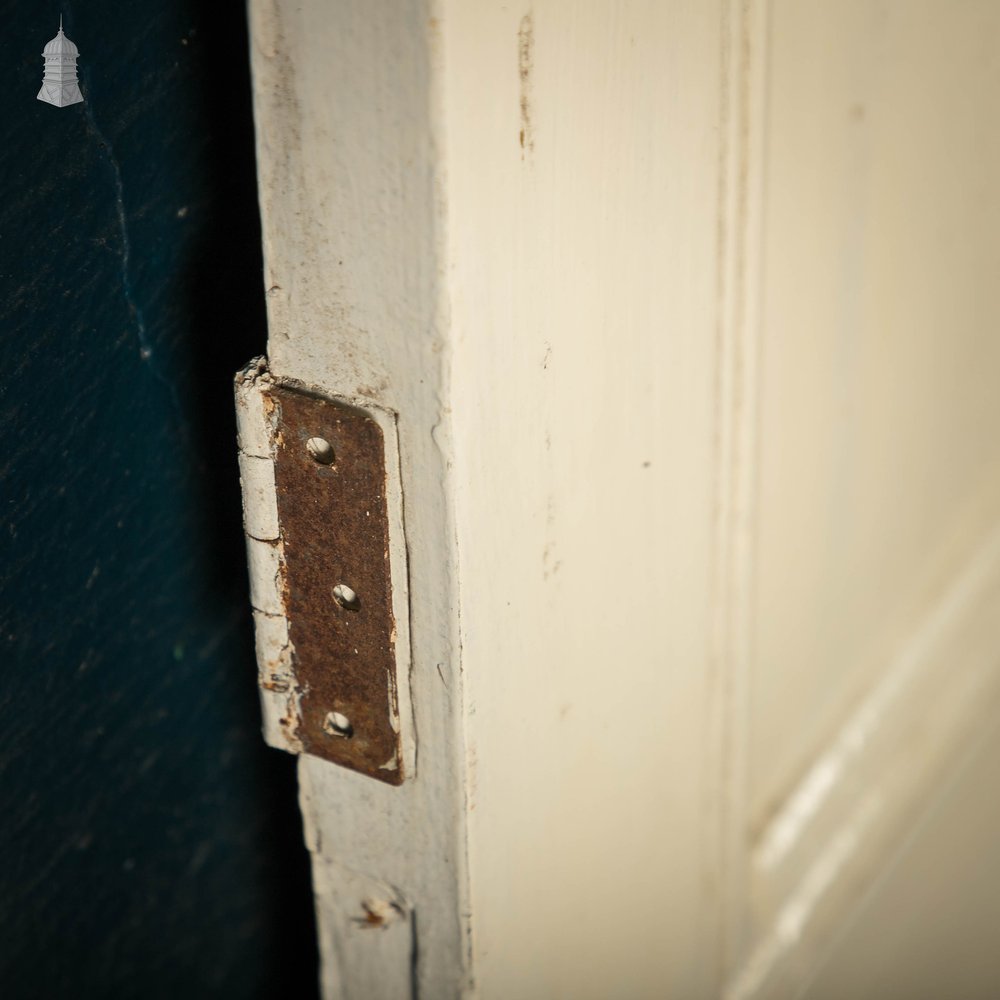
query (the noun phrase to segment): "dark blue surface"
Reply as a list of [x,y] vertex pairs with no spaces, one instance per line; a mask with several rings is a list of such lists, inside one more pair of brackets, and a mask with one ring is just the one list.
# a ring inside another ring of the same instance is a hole
[[[241,3],[168,0],[158,4],[0,2],[3,43],[0,133],[0,425],[5,433],[0,458],[0,656],[0,997],[267,997],[315,994],[315,949],[306,860],[295,801],[293,761],[261,744],[240,518],[230,383],[232,371],[264,347],[265,331],[244,12]],[[55,34],[61,10],[66,33],[81,49],[80,76],[86,104],[58,109],[38,101],[44,44]]]

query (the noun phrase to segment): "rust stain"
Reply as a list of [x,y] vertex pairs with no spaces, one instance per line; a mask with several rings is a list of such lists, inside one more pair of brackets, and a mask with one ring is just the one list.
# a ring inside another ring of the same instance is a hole
[[284,693],[288,691],[290,687],[290,681],[283,679],[271,678],[273,679],[263,680],[258,683],[261,688],[270,692]]
[[[389,562],[384,447],[380,426],[363,411],[274,385],[265,392],[278,407],[275,461],[275,477],[280,534],[284,550],[282,594],[287,616],[295,690],[290,693],[288,716],[280,721],[301,740],[304,751],[392,784],[401,784],[403,777],[395,698],[395,635]],[[333,461],[317,459],[306,443],[320,437],[332,446]],[[333,736],[326,721],[333,712],[350,724]],[[355,598],[347,602],[333,593],[338,584],[349,587]]]
[[520,85],[520,122],[519,141],[523,160],[525,151],[532,152],[534,148],[533,109],[531,97],[534,50],[534,32],[533,15],[530,11],[522,17],[518,32],[518,69]]
[[393,923],[405,918],[405,912],[401,906],[394,901],[380,900],[364,900],[361,904],[363,915],[359,917],[353,918],[355,923],[366,929],[385,929]]

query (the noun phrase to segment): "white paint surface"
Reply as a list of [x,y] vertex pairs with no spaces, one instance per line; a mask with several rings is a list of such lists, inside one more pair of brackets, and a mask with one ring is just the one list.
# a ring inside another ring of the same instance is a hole
[[882,866],[878,879],[868,887],[857,915],[843,921],[828,941],[826,960],[812,970],[816,974],[802,995],[804,1000],[890,1000],[928,996],[950,996],[976,1000],[987,1000],[1000,994],[1000,953],[996,947],[996,929],[1000,922],[1000,891],[990,869],[1000,835],[1000,797],[992,793],[1000,764],[1000,733],[994,728],[969,744],[968,761],[921,824],[915,824],[898,843],[898,855]]
[[[396,788],[306,756],[300,761],[301,800],[308,844],[313,852],[324,991],[326,998],[456,997],[464,990],[469,975],[460,709],[462,702],[450,494],[446,324],[442,318],[440,168],[432,126],[433,34],[428,6],[420,0],[301,0],[252,0],[250,6],[257,148],[269,323],[268,361],[276,377],[302,380],[330,396],[396,416],[398,464],[389,455],[390,488],[397,487],[403,508],[410,602],[396,614],[397,627],[411,626],[413,716],[417,745],[415,777]],[[408,930],[369,928],[364,905],[373,885],[386,886],[406,905]]]
[[703,791],[708,775],[701,725],[710,683],[705,673],[713,528],[714,406],[721,26],[719,5],[698,2],[471,4],[444,3],[444,85],[453,369],[452,392],[468,757],[470,861],[476,984],[482,998],[699,996],[719,973],[707,931],[717,908],[708,885]]

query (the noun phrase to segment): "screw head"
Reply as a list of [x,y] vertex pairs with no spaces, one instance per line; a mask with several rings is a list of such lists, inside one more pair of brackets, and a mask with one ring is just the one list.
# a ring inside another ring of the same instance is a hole
[[360,606],[360,601],[355,591],[347,585],[341,582],[334,586],[332,593],[335,600],[338,605],[346,610],[356,611]]
[[353,736],[353,727],[348,717],[341,713],[336,711],[332,711],[327,713],[323,724],[323,728],[327,735],[344,738],[349,738]]
[[306,448],[311,457],[319,464],[328,465],[332,464],[335,460],[335,454],[332,445],[324,438],[315,436],[308,439],[306,443]]

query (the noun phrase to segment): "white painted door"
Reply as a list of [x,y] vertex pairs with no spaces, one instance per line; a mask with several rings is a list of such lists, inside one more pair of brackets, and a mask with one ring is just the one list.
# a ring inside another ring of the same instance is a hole
[[[1000,301],[997,178],[1000,167],[1000,5],[978,1],[540,0],[521,6],[484,0],[255,0],[250,4],[272,372],[396,417],[406,550],[416,768],[398,789],[303,756],[301,797],[314,864],[327,997],[635,998],[912,996],[911,961],[933,996],[947,995],[961,961],[968,996],[996,996],[998,970],[987,935],[929,968],[919,965],[944,904],[971,928],[997,911],[1000,877],[966,864],[932,886],[920,858],[950,858],[964,828],[996,821],[992,790],[947,793],[955,774],[987,774],[1000,691]],[[912,901],[928,911],[894,929],[892,962],[863,930]]]

